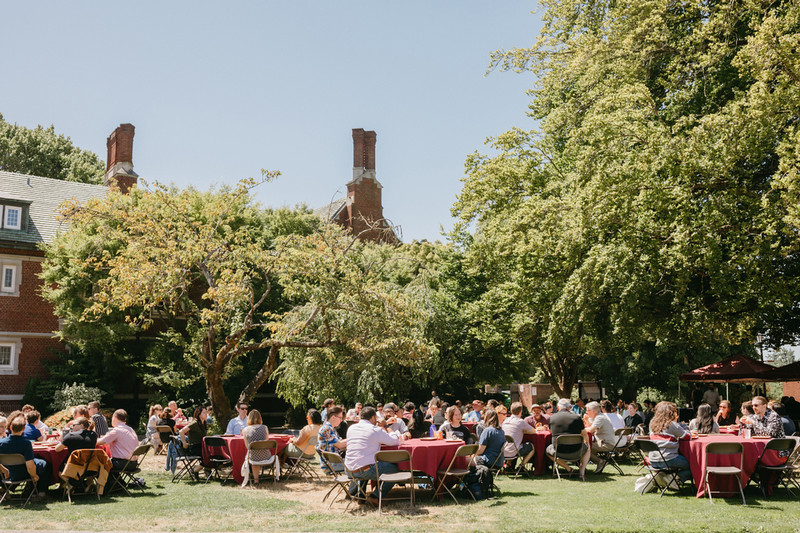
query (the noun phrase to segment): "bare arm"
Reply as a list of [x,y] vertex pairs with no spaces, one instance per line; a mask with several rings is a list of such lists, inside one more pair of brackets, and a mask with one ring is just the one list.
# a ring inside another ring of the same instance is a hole
[[35,464],[33,460],[29,460],[27,461],[26,462],[26,468],[31,478],[34,482],[38,482],[39,477],[36,472],[36,468]]

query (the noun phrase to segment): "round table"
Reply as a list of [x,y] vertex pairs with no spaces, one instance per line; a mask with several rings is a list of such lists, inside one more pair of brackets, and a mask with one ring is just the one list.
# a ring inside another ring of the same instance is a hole
[[[45,446],[34,442],[33,449],[34,457],[45,460],[52,467],[52,482],[55,483],[60,481],[59,475],[63,464],[68,458],[70,453],[66,447],[59,452],[55,451],[55,446]],[[110,456],[110,449],[108,445],[100,445],[96,447],[105,451]]]
[[[244,479],[242,475],[241,470],[247,451],[246,443],[243,436],[239,435],[223,435],[222,438],[227,442],[227,453],[224,448],[218,447],[207,447],[204,439],[202,449],[203,464],[208,464],[210,455],[221,455],[230,458],[232,462],[232,478],[239,484],[243,483]],[[276,441],[277,445],[275,452],[277,455],[288,445],[292,435],[278,434],[269,434],[267,439]]]
[[535,452],[533,460],[534,464],[534,475],[546,475],[547,466],[549,462],[546,457],[546,448],[552,441],[552,433],[548,430],[540,430],[536,432],[528,434],[523,434],[523,442],[532,442]]

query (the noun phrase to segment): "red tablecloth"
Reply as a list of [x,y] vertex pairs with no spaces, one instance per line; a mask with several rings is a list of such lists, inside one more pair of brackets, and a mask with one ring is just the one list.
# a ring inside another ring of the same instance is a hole
[[546,470],[548,463],[546,456],[546,448],[552,441],[552,435],[550,431],[542,431],[530,434],[523,434],[523,442],[532,442],[535,451],[534,460],[534,475],[542,475],[546,474]]
[[720,429],[720,433],[723,434],[728,434],[739,435],[739,430],[737,426],[737,428],[733,428],[731,429],[727,427],[721,427]]
[[[753,473],[756,464],[766,446],[768,439],[746,439],[735,435],[717,434],[679,442],[679,452],[689,460],[693,478],[697,489],[696,497],[700,498],[705,495],[705,489],[702,482],[705,465],[705,450],[708,444],[714,442],[741,442],[743,446],[743,486],[745,486]],[[710,485],[715,495],[718,490],[727,492],[719,496],[739,496],[736,480],[731,476],[719,476],[711,475],[709,481]],[[738,456],[711,456],[712,466],[739,466]],[[765,463],[772,465],[780,464],[782,461],[771,451],[764,459]]]
[[[411,460],[414,470],[423,472],[433,478],[437,487],[439,480],[437,476],[437,471],[447,469],[457,450],[460,446],[465,445],[463,441],[434,440],[410,439],[401,443],[397,448],[403,450],[407,450],[411,455]],[[464,457],[455,462],[454,468],[467,468],[467,463]],[[397,466],[401,470],[410,468],[408,463],[402,463]]]
[[475,427],[476,427],[478,423],[476,422],[464,422],[462,421],[461,425],[463,425],[469,432],[474,433],[475,433]]
[[[204,438],[202,450],[203,463],[208,464],[210,455],[220,455],[229,457],[232,461],[232,476],[239,485],[244,481],[241,470],[247,451],[244,437],[240,435],[235,436],[222,436],[226,441],[230,453],[225,453],[224,449],[220,447],[210,447],[206,446]],[[282,434],[269,434],[267,439],[277,441],[276,453],[280,453],[288,444],[291,436]]]
[[[66,448],[59,452],[55,451],[54,447],[50,446],[40,446],[34,445],[33,450],[35,457],[45,460],[52,468],[52,483],[56,483],[60,481],[59,474],[62,466],[69,456],[70,451]],[[108,445],[100,445],[96,447],[102,449],[110,456],[110,450]]]

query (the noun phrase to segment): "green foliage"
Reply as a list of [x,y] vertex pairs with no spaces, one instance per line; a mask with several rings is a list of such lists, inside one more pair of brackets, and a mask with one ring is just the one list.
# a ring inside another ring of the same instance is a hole
[[55,392],[53,400],[54,407],[58,409],[65,409],[71,406],[81,405],[85,405],[92,401],[99,401],[104,393],[98,388],[94,387],[90,387],[82,383],[73,382],[73,385],[65,385],[59,390]]
[[757,331],[769,331],[772,346],[794,339],[798,333],[795,310],[800,299],[797,272],[798,119],[800,112],[799,54],[800,7],[792,1],[767,5],[756,1],[685,4],[656,0],[633,3],[545,0],[545,25],[534,47],[494,53],[492,66],[536,73],[529,116],[541,122],[539,131],[511,130],[490,142],[498,155],[473,154],[467,161],[467,177],[453,212],[462,220],[454,235],[465,246],[470,272],[488,276],[488,289],[476,302],[479,338],[492,345],[509,339],[538,363],[557,389],[569,390],[583,361],[614,361],[606,371],[637,362],[637,354],[648,353],[674,361],[655,370],[662,378],[689,361],[685,354],[701,352],[714,345],[749,343]]
[[55,134],[54,125],[44,129],[40,124],[34,130],[6,122],[0,113],[0,170],[29,174],[57,179],[87,183],[102,183],[105,169],[104,164],[96,154],[76,147],[67,136]]

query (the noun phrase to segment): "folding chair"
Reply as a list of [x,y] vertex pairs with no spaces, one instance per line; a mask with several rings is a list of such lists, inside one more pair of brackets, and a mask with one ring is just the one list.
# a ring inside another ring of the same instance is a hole
[[[211,474],[206,477],[206,484],[213,478],[220,480],[223,485],[232,477],[232,461],[229,449],[227,445],[227,441],[222,437],[210,436],[205,438],[204,441],[209,450],[209,464],[212,470]],[[210,454],[211,448],[222,448],[222,454]],[[230,468],[226,477],[223,480],[220,474],[220,469],[227,469]]]
[[796,446],[794,451],[787,460],[787,468],[784,473],[784,477],[785,481],[793,485],[798,489],[800,489],[800,483],[798,483],[798,479],[800,479],[800,436],[794,435],[788,438],[795,440]]
[[612,450],[595,452],[597,456],[604,460],[618,471],[620,475],[624,475],[616,459],[623,456],[627,452],[629,451],[630,444],[627,437],[635,432],[633,428],[619,428],[615,430],[616,441]]
[[173,444],[177,452],[177,456],[176,460],[180,468],[177,469],[172,479],[172,482],[178,482],[187,475],[196,482],[200,482],[199,474],[194,469],[196,466],[201,464],[202,457],[198,455],[190,455],[185,447],[179,435],[173,435],[172,440]]
[[[661,450],[656,443],[649,439],[635,439],[634,444],[642,456],[643,464],[650,474],[651,477],[642,489],[642,495],[646,492],[647,487],[653,482],[657,490],[660,490],[660,498],[674,481],[679,487],[683,487],[683,481],[677,476],[681,469],[677,467],[654,467],[648,457],[650,453],[657,453],[660,459],[658,462],[665,464],[667,463]],[[662,488],[657,479],[658,474],[663,474],[669,478]]]
[[[323,498],[323,502],[329,497],[334,490],[339,489],[329,504],[330,508],[338,495],[342,492],[348,494],[350,479],[344,472],[344,461],[338,453],[329,452],[318,450],[319,454],[327,469],[333,479],[333,485]],[[338,472],[335,468],[335,465],[342,465],[342,467]],[[347,511],[353,499],[348,499]]]
[[[525,457],[521,455],[520,449],[517,446],[513,439],[510,435],[505,435],[506,445],[511,445],[514,451],[515,455],[512,457],[505,456],[505,461],[514,461],[514,463],[520,462],[511,468],[514,470],[514,478],[517,478],[521,471],[524,471],[527,477],[530,473],[526,466],[531,463],[525,461]],[[500,471],[504,473],[508,473],[508,466],[504,469]],[[503,452],[505,454],[505,447]]]
[[269,459],[260,461],[255,461],[248,459],[249,465],[262,467],[258,481],[249,476],[250,482],[252,484],[259,482],[261,476],[268,469],[264,467],[271,467],[273,482],[277,481],[280,477],[280,460],[275,450],[277,449],[277,441],[274,440],[252,441],[247,447],[247,453],[249,458],[250,451],[263,450],[269,450],[271,454]]
[[[577,445],[581,451],[583,450],[584,438],[581,434],[560,434],[553,441],[554,454],[553,459],[553,477],[557,477],[560,482],[562,475],[561,474],[558,461],[560,460],[566,463],[577,464],[580,468],[581,456],[576,459],[565,458],[563,455],[559,455],[559,447],[563,448],[564,446]],[[574,473],[571,471],[564,474],[570,477]],[[562,452],[562,454],[571,452]]]
[[[775,474],[776,485],[782,484],[789,494],[793,496],[795,495],[787,483],[787,473],[794,473],[794,465],[788,461],[795,455],[794,452],[797,445],[796,441],[792,438],[774,438],[767,442],[767,444],[756,464],[750,480],[758,482],[764,497],[767,497],[766,489],[771,477],[770,474]],[[768,465],[763,462],[764,457],[770,449],[779,455],[782,451],[785,456],[784,463],[777,465]]]
[[107,493],[110,494],[117,490],[122,490],[129,496],[131,495],[127,488],[128,484],[140,489],[144,493],[144,487],[140,485],[135,475],[141,472],[140,466],[148,452],[153,446],[149,444],[138,446],[133,452],[131,456],[121,469],[112,468],[110,475],[113,481]]
[[[454,465],[459,458],[471,458],[478,451],[478,444],[473,444],[469,445],[463,445],[458,448],[449,465],[445,470],[437,470],[437,478],[440,480],[433,494],[434,501],[443,487],[447,491],[457,504],[459,503],[455,495],[450,489],[447,483],[447,478],[456,478],[459,483],[463,482],[464,477],[470,473],[470,469],[459,468],[455,468]],[[476,500],[473,494],[468,491],[474,502]],[[470,459],[467,459],[468,464]]]
[[[159,436],[159,440],[161,441],[161,445],[156,449],[154,451],[154,455],[159,455],[162,453],[164,453],[169,443],[169,440],[175,433],[173,428],[169,426],[163,425],[156,425],[155,428],[156,432]],[[168,437],[167,440],[163,437]]]
[[[0,504],[8,498],[9,501],[21,501],[24,499],[23,508],[27,505],[34,494],[38,494],[38,490],[36,484],[26,471],[26,478],[21,480],[15,481],[5,478],[2,479],[2,497],[0,497]],[[20,466],[25,469],[26,462],[22,454],[0,454],[0,464],[6,467]],[[30,489],[30,493],[25,498],[25,492]],[[19,497],[14,496],[19,493]]]
[[505,461],[504,452],[501,448],[501,451],[496,458],[492,465],[487,465],[491,479],[491,485],[489,491],[490,494],[486,496],[494,497],[496,492],[497,495],[501,494],[501,491],[495,482],[495,478],[504,467]]
[[[396,500],[405,498],[383,498],[382,491],[383,484],[388,482],[393,483],[404,482],[408,482],[410,487],[410,508],[413,512],[414,506],[414,482],[413,467],[411,461],[411,454],[406,450],[387,450],[378,452],[374,456],[376,463],[376,472],[378,480],[378,485],[379,503],[378,507],[379,515],[382,511],[382,501],[391,499]],[[404,462],[409,462],[409,470],[392,473],[381,473],[379,463],[381,462],[396,464]]]
[[[355,483],[357,488],[355,496],[349,493],[349,484],[348,489],[347,496],[350,501],[354,501],[371,504],[367,496],[366,489],[368,480],[360,479],[355,477],[354,473],[345,466],[345,473],[349,481]],[[348,509],[350,504],[348,503]]]
[[[317,482],[321,480],[314,467],[314,455],[305,455],[305,454],[298,457],[290,457],[286,459],[285,464],[289,467],[285,475],[287,479],[293,475],[300,474],[308,482],[312,481],[316,478]],[[313,446],[315,449],[317,445],[317,436],[311,436],[306,446]]]
[[98,479],[102,465],[96,464],[96,469],[90,469],[91,463],[97,454],[101,453],[105,456],[105,451],[101,449],[94,449],[90,450],[76,450],[71,453],[66,465],[79,459],[82,453],[89,452],[82,467],[75,471],[67,467],[58,475],[62,482],[63,494],[72,504],[72,496],[83,495],[87,495],[93,492],[97,495],[97,499],[100,500],[100,492],[98,483]]
[[[746,502],[743,492],[743,446],[741,442],[712,442],[707,445],[705,451],[705,467],[703,475],[703,482],[705,490],[709,497],[709,499],[713,504],[713,499],[708,478],[710,474],[721,476],[727,475],[735,477],[739,486],[739,490],[744,506]],[[739,466],[709,466],[708,462],[710,455],[739,455]]]

